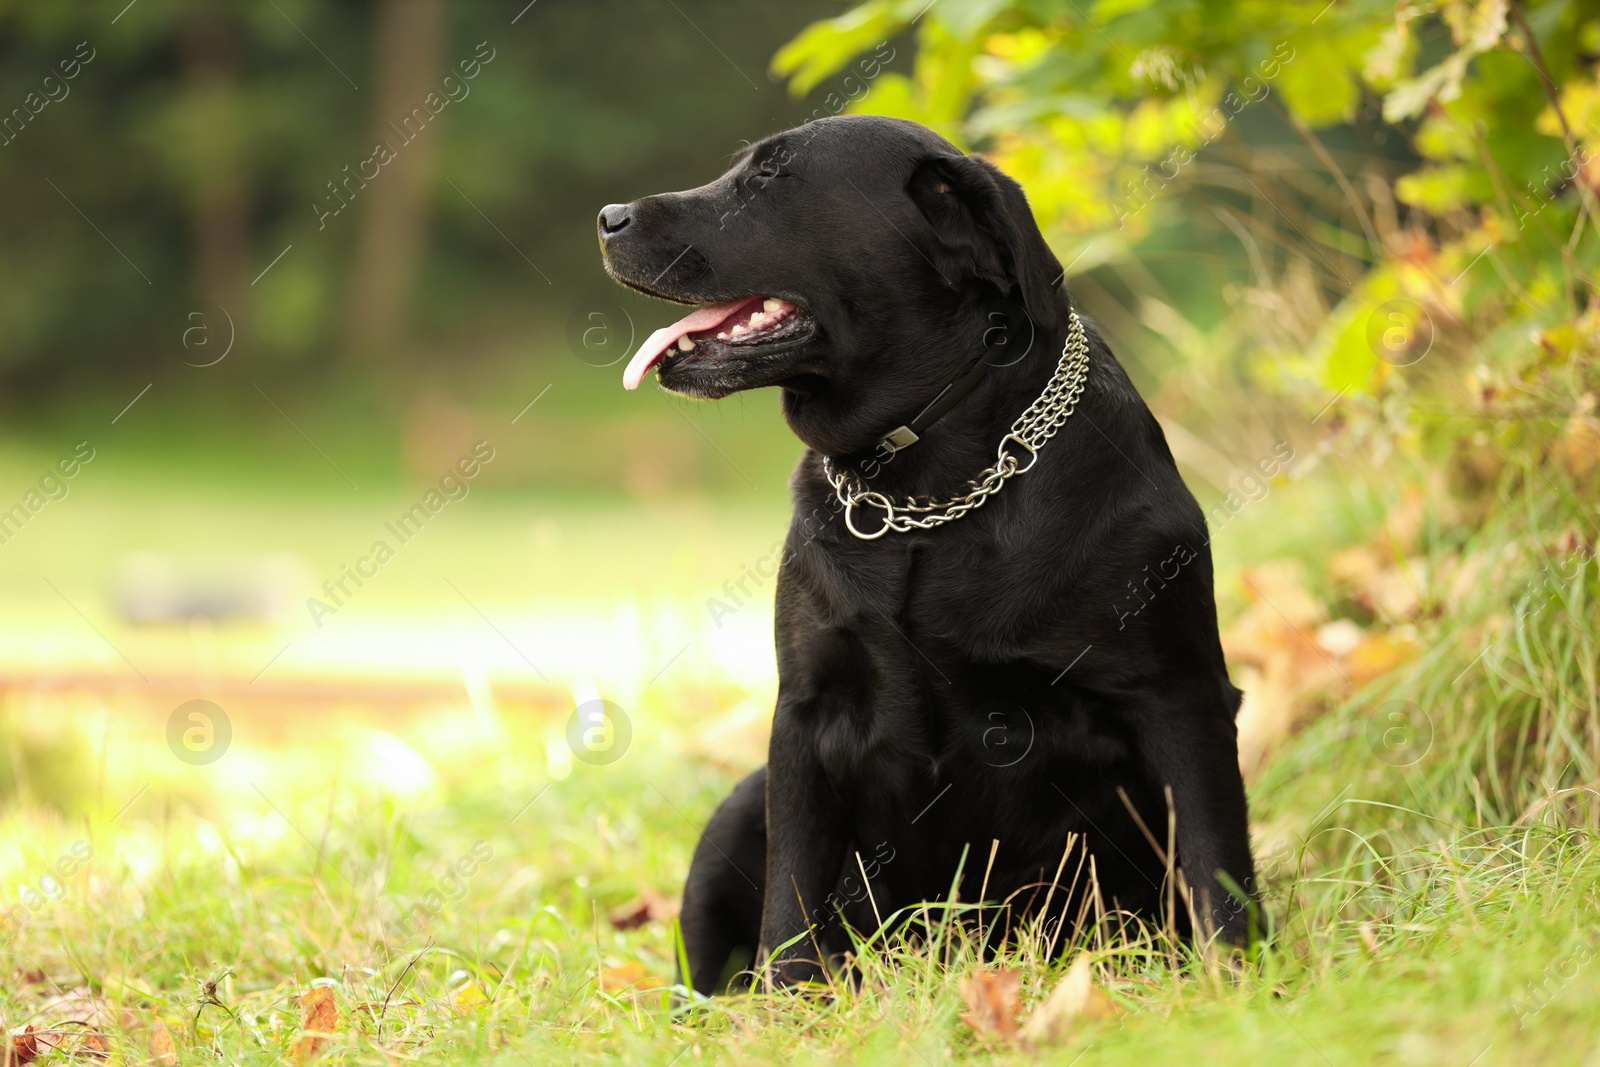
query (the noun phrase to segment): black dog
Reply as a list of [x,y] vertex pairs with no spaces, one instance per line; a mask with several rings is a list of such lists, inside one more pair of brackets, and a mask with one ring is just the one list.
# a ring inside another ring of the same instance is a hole
[[1079,855],[1054,886],[1071,834],[1087,847],[1103,907],[1159,917],[1168,895],[1166,851],[1173,841],[1183,880],[1172,921],[1183,931],[1246,940],[1254,885],[1234,720],[1241,694],[1229,682],[1218,636],[1204,516],[1180,477],[1158,424],[1103,341],[1079,322],[1020,188],[991,165],[910,121],[841,116],[775,135],[741,152],[725,175],[705,186],[604,207],[598,225],[606,270],[621,284],[674,302],[706,304],[645,342],[624,378],[630,389],[654,366],[667,390],[710,399],[761,386],[780,386],[786,421],[808,447],[792,479],[795,511],[777,584],[776,637],[780,683],[767,767],[741,782],[709,821],[684,890],[682,927],[694,989],[716,990],[734,953],[751,953],[777,983],[813,979],[848,945],[839,922],[870,930],[895,910],[948,896],[1010,903],[987,936],[1001,939],[1025,914],[1068,926],[1082,913],[1087,871],[1069,888]]

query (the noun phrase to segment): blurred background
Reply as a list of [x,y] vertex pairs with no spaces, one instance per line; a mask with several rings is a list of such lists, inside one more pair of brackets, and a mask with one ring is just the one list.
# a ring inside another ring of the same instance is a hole
[[[414,675],[459,693],[463,670],[561,692],[600,672],[657,671],[709,622],[694,594],[714,590],[782,535],[785,477],[797,451],[766,395],[711,408],[620,390],[626,352],[668,313],[612,285],[600,270],[592,220],[601,204],[710,180],[744,141],[803,120],[815,102],[786,92],[766,71],[772,52],[829,5],[673,5],[443,3],[142,3],[62,10],[17,4],[4,11],[3,98],[18,105],[0,156],[6,254],[0,266],[0,463],[9,507],[78,446],[93,459],[2,545],[6,692],[68,685],[157,706],[183,695],[260,694],[315,678],[363,701],[357,679]],[[492,455],[420,540],[403,548],[385,530],[480,441]],[[398,555],[354,595],[319,591],[386,537]],[[739,671],[770,674],[765,642],[720,652]],[[320,617],[305,605],[312,593],[346,611]]]
[[[745,142],[821,115],[860,110],[915,118],[1020,179],[1081,307],[1098,321],[1156,413],[1211,526],[1227,652],[1246,699],[1240,730],[1263,856],[1304,837],[1330,796],[1423,806],[1475,828],[1546,818],[1591,827],[1600,753],[1595,572],[1600,314],[1594,310],[1600,31],[1591,5],[1574,2],[1157,4],[1142,0],[794,1],[97,0],[69,5],[0,0],[0,743],[0,866],[29,892],[78,836],[97,843],[95,871],[18,929],[45,971],[68,933],[154,914],[147,998],[245,954],[203,947],[228,922],[184,912],[178,886],[211,901],[250,870],[283,870],[353,901],[338,938],[288,934],[259,950],[258,995],[363,958],[400,959],[389,926],[480,833],[511,860],[438,925],[489,953],[517,940],[501,925],[546,907],[603,966],[670,973],[670,908],[699,824],[736,776],[762,762],[773,691],[770,582],[758,572],[785,532],[795,443],[767,392],[701,404],[619,385],[631,346],[676,314],[611,284],[600,269],[592,222],[600,205],[710,181]],[[1396,856],[1441,831],[1355,813],[1350,824],[1391,832]],[[632,905],[603,944],[584,940],[593,916]],[[1385,917],[1339,902],[1337,922]]]

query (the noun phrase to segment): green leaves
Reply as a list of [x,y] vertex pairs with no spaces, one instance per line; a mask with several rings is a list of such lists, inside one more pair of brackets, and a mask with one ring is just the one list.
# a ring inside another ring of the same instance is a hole
[[856,57],[900,30],[909,16],[903,16],[900,11],[908,5],[887,0],[873,0],[836,17],[809,26],[775,54],[770,69],[777,76],[788,80],[791,94],[797,97],[803,96]]
[[[983,31],[998,13],[1009,6],[1009,0],[943,0],[936,9],[929,7],[931,12],[936,10],[938,20],[946,25],[955,36],[961,38],[973,38]],[[1151,0],[1132,0],[1139,6],[1143,6]]]
[[[1412,417],[1396,398],[1426,382],[1454,381],[1462,364],[1525,367],[1531,325],[1555,338],[1600,285],[1600,230],[1579,209],[1586,200],[1600,219],[1600,14],[1574,0],[1319,0],[1287,4],[1265,0],[1080,0],[943,0],[910,26],[905,4],[873,0],[836,19],[811,27],[782,52],[773,67],[802,92],[883,34],[915,53],[911,76],[888,75],[856,108],[914,118],[985,151],[1025,186],[1035,213],[1064,263],[1082,254],[1077,273],[1110,264],[1095,280],[1116,289],[1135,274],[1204,302],[1190,317],[1225,321],[1207,343],[1239,345],[1233,363],[1259,384],[1305,395],[1347,395],[1371,406],[1392,429]],[[1438,348],[1423,367],[1411,366],[1411,331],[1425,327]],[[1180,257],[1217,264],[1215,273],[1192,280],[1159,264]],[[1268,322],[1251,307],[1279,309]],[[1460,402],[1451,389],[1438,406]]]
[[1308,126],[1321,127],[1345,121],[1351,117],[1357,100],[1358,88],[1353,75],[1360,65],[1361,56],[1371,47],[1362,36],[1337,36],[1309,33],[1293,37],[1293,60],[1284,65],[1276,84],[1276,90],[1286,105]]
[[1396,197],[1404,203],[1419,207],[1434,215],[1443,215],[1492,198],[1492,185],[1487,175],[1480,166],[1466,164],[1447,164],[1426,167],[1397,179],[1395,187]]

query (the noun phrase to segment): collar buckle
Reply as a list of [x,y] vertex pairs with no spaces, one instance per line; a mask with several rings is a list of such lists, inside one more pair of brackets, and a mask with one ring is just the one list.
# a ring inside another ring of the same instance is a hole
[[920,439],[918,434],[908,426],[903,425],[887,433],[879,442],[880,447],[891,454],[899,451],[915,443]]

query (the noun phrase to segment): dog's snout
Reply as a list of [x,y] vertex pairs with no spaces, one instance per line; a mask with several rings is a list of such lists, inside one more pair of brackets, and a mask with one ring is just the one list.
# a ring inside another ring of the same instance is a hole
[[609,204],[602,208],[599,214],[598,221],[599,232],[602,238],[608,237],[624,229],[631,220],[631,209],[629,204]]

